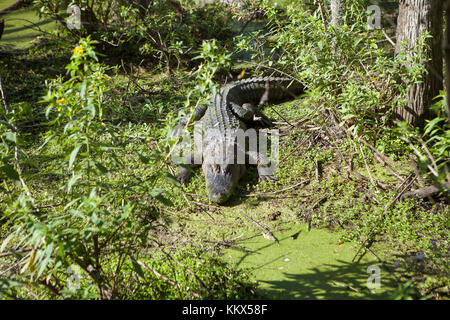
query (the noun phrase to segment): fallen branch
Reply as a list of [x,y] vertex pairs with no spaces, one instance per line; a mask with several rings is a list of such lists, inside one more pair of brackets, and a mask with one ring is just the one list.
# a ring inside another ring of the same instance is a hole
[[245,219],[246,218],[253,223],[261,230],[262,230],[263,236],[265,238],[269,240],[272,240],[279,244],[279,241],[269,229],[258,222],[247,215],[244,214]]
[[256,251],[253,251],[243,246],[238,246],[240,245],[235,244],[225,241],[217,241],[207,240],[203,240],[204,242],[216,244],[223,246],[237,249],[244,252],[252,253],[256,253]]
[[305,180],[289,187],[279,190],[273,192],[263,193],[255,193],[244,195],[247,197],[251,197],[268,196],[273,195],[289,190],[297,187],[304,184],[309,183],[309,180]]
[[422,199],[427,198],[432,198],[436,196],[442,191],[446,192],[448,194],[450,191],[450,184],[444,184],[441,189],[440,189],[434,185],[425,187],[403,194],[400,200],[404,200],[406,198]]

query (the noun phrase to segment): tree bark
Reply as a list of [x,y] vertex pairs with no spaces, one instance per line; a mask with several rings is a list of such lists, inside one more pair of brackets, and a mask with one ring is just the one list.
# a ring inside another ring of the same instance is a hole
[[446,29],[443,45],[445,65],[445,78],[446,100],[446,109],[448,120],[450,126],[450,0],[446,0],[445,7],[444,6],[445,11]]
[[[442,33],[442,0],[399,0],[399,14],[397,24],[397,31],[396,38],[397,46],[395,51],[398,55],[403,49],[406,56],[410,56],[413,49],[424,32],[429,32],[432,37],[425,41],[428,47],[425,51],[425,68],[426,70],[422,76],[422,82],[418,84],[414,84],[410,89],[407,101],[405,106],[398,109],[397,113],[400,119],[407,121],[410,125],[417,126],[422,126],[425,120],[430,118],[431,114],[429,108],[432,104],[433,98],[437,96],[443,87],[443,65],[441,45]],[[406,47],[401,46],[401,42],[406,42]]]
[[331,0],[330,10],[331,12],[331,24],[336,30],[339,26],[341,21],[341,5],[340,0]]

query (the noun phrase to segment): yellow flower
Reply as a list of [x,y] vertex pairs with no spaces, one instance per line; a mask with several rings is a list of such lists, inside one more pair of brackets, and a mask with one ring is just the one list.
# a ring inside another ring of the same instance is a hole
[[55,102],[58,104],[64,103],[68,102],[68,100],[64,98],[60,98],[62,99],[59,99]]
[[107,80],[108,80],[110,79],[106,77],[102,74],[101,76],[100,74],[100,78]]
[[78,54],[82,55],[84,52],[82,44],[79,45],[79,46],[75,48],[73,53],[74,55],[78,55]]
[[371,42],[374,43],[376,42],[376,39],[371,39]]

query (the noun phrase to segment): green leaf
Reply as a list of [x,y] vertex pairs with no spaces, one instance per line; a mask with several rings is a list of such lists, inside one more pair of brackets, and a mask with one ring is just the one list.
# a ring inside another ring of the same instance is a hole
[[11,142],[16,143],[17,143],[17,138],[16,133],[10,132],[6,132],[4,135],[5,139]]
[[0,252],[2,252],[12,239],[15,234],[13,233],[11,233],[3,242],[0,248]]
[[86,109],[92,117],[95,117],[96,113],[96,109],[94,105],[91,103],[89,103],[86,107]]
[[81,179],[82,174],[78,174],[76,175],[75,175],[69,180],[68,185],[68,192],[70,192],[72,187],[76,182],[80,177]]
[[163,193],[166,193],[166,190],[158,188],[154,189],[152,189],[149,193],[152,197],[153,198],[168,206],[172,206],[173,204],[171,201],[163,196]]
[[178,187],[181,187],[181,185],[177,178],[170,173],[168,172],[163,172],[164,175],[167,181],[172,184]]
[[108,169],[101,164],[97,162],[95,162],[95,165],[99,170],[102,174],[104,174],[108,173]]
[[72,166],[74,161],[75,160],[78,153],[83,144],[80,144],[76,146],[75,147],[71,153],[69,159],[69,168],[70,170]]
[[424,131],[424,135],[426,135],[433,129],[436,124],[445,119],[441,118],[438,117],[434,119],[427,123],[425,133]]
[[151,159],[139,153],[138,154],[138,155],[142,163],[147,164],[149,163],[150,160]]
[[51,135],[45,139],[41,146],[37,149],[37,151],[41,150],[55,135],[53,134]]

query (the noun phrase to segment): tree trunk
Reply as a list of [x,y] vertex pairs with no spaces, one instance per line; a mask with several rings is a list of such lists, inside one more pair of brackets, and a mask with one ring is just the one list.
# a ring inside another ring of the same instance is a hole
[[336,29],[339,27],[341,19],[341,5],[340,0],[331,0],[330,10],[331,12],[331,25]]
[[[423,125],[425,119],[429,119],[430,115],[429,108],[432,104],[432,99],[438,95],[443,86],[443,76],[442,74],[443,66],[441,45],[442,33],[442,0],[399,0],[399,14],[398,18],[396,39],[397,41],[396,54],[403,50],[407,56],[412,54],[411,52],[424,32],[429,32],[432,37],[426,40],[429,48],[425,50],[425,57],[427,61],[425,67],[426,71],[422,76],[422,82],[411,87],[407,101],[404,107],[398,109],[397,114],[401,120],[406,120],[409,124],[419,126]],[[402,48],[400,44],[404,41],[406,42],[406,47]]]
[[444,52],[445,68],[445,79],[446,99],[446,108],[449,125],[450,125],[450,0],[447,0],[445,4],[445,11],[446,29],[443,45]]

